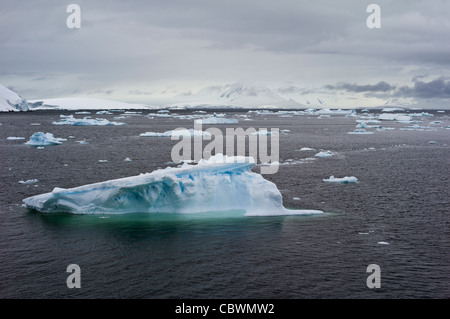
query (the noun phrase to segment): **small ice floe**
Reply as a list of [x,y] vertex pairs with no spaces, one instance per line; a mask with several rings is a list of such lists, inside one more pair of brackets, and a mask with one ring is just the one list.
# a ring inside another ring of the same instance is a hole
[[377,243],[377,244],[384,245],[389,245],[389,243],[384,241],[380,241],[378,242]]
[[362,235],[369,235],[369,232],[360,232],[357,234]]
[[68,136],[68,138],[73,139],[76,137],[74,136]]
[[90,118],[86,117],[82,119],[76,119],[71,115],[69,116],[59,116],[61,117],[60,121],[56,121],[51,123],[54,125],[63,125],[84,126],[107,126],[126,125],[126,123],[116,122],[111,122],[106,119],[99,118],[95,119]]
[[302,200],[298,197],[293,197],[293,200],[299,201]]
[[299,150],[301,151],[315,151],[315,149],[313,148],[304,147]]
[[38,146],[37,149],[44,149],[46,148],[42,146]]
[[78,115],[91,114],[91,112],[85,111],[79,111],[81,112],[76,112],[74,113]]
[[429,141],[428,144],[437,144],[437,141]]
[[97,114],[110,115],[114,114],[108,111],[99,111],[97,112],[95,113]]
[[442,121],[433,121],[428,124],[430,125],[441,125],[442,123]]
[[7,137],[7,140],[23,140],[26,138],[24,137]]
[[200,137],[204,136],[209,137],[211,136],[211,133],[204,131],[189,129],[190,130],[184,129],[186,130],[175,130],[167,131],[162,133],[156,132],[151,132],[141,133],[140,136],[143,137],[169,137],[173,136],[194,137]]
[[315,157],[325,158],[330,157],[331,157],[335,154],[330,151],[322,151],[320,152],[316,154],[315,153]]
[[395,128],[389,127],[379,127],[381,128],[376,128],[376,131],[383,132],[381,131],[395,130]]
[[411,116],[403,114],[395,114],[383,113],[378,116],[378,120],[391,121],[395,121],[408,122],[412,120]]
[[24,144],[26,144],[32,146],[37,146],[54,145],[58,145],[62,144],[62,142],[67,140],[68,139],[60,138],[55,138],[52,133],[35,132],[32,136],[31,136],[29,141]]
[[215,115],[217,116],[213,116],[206,118],[195,120],[195,123],[198,124],[237,124],[238,122],[239,121],[235,119],[225,118]]
[[356,129],[355,130],[351,132],[347,132],[347,134],[364,135],[369,135],[374,133],[375,132],[367,131],[363,128],[358,128]]
[[98,160],[98,162],[103,163],[105,163],[109,161],[107,160]]
[[269,131],[265,129],[261,130],[259,130],[255,132],[251,133],[251,135],[255,135],[270,136],[277,133],[275,130],[275,132]]
[[32,184],[37,183],[40,181],[37,179],[32,179],[24,181],[22,180],[17,183],[24,184]]
[[31,126],[39,126],[42,124],[38,123],[30,123]]
[[131,162],[132,160],[132,159],[128,157],[123,160],[126,162]]
[[330,178],[328,179],[323,179],[324,182],[335,183],[355,183],[359,180],[356,177],[352,176],[348,176],[341,178],[335,178],[334,176],[330,176]]
[[81,145],[86,145],[90,143],[85,140],[81,140],[79,141],[75,141]]

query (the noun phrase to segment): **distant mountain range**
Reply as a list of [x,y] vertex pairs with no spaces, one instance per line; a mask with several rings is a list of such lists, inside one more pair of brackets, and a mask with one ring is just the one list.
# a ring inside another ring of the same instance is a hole
[[[111,100],[84,98],[65,98],[34,100],[28,101],[13,91],[0,84],[0,112],[40,110],[97,110],[120,109],[128,110],[133,109],[159,109],[163,108],[174,109],[213,108],[249,108],[272,109],[276,108],[297,109],[318,108],[316,109],[333,108],[333,105],[328,105],[320,97],[308,96],[302,96],[302,94],[290,95],[285,92],[275,91],[268,88],[248,85],[241,83],[237,83],[229,85],[206,87],[194,94],[186,94],[176,98],[182,102],[172,104],[155,106],[154,105],[134,104]],[[438,108],[441,106],[435,101],[426,101],[420,104],[415,103],[410,99],[388,99],[384,105],[378,107],[424,108]],[[301,99],[304,104],[297,101]]]

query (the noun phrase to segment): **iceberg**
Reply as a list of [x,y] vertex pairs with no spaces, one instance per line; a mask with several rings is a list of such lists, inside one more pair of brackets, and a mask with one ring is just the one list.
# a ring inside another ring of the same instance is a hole
[[355,183],[359,180],[356,177],[352,176],[348,177],[348,176],[341,178],[335,178],[334,176],[330,176],[330,178],[328,179],[323,179],[324,182],[335,183]]
[[347,132],[347,134],[364,135],[369,135],[374,133],[370,131],[367,131],[363,128],[358,128],[353,131],[349,132]]
[[262,129],[259,130],[255,132],[251,133],[251,135],[256,135],[261,136],[259,135],[266,136],[270,136],[274,134],[275,134],[279,133],[277,131],[271,132],[273,131],[269,131],[265,129],[260,130]]
[[315,157],[319,157],[321,158],[332,157],[334,154],[330,151],[322,151],[320,152],[316,154],[315,153]]
[[22,180],[17,183],[24,184],[32,184],[37,183],[40,181],[37,179],[32,179],[24,181]]
[[301,151],[315,151],[315,149],[313,148],[304,147],[299,150]]
[[282,203],[282,196],[275,184],[265,179],[259,174],[252,172],[251,169],[255,162],[253,158],[240,156],[232,157],[217,154],[206,160],[200,160],[197,165],[184,164],[180,167],[160,169],[149,173],[66,189],[56,187],[52,192],[34,196],[23,199],[24,206],[44,213],[54,213],[63,212],[79,214],[117,214],[141,212],[152,213],[186,213],[219,212],[234,210],[244,211],[247,216],[301,215],[322,214],[320,210],[291,210],[284,207]]
[[157,132],[151,132],[141,133],[140,136],[143,137],[169,137],[174,136],[193,137],[202,137],[204,136],[209,137],[212,135],[208,132],[199,130],[189,129],[190,130],[184,129],[185,130],[181,129],[182,130],[172,130],[161,133]]
[[23,140],[26,138],[24,137],[17,137],[11,136],[13,137],[8,137],[5,139],[10,140]]
[[64,125],[85,126],[93,125],[96,126],[109,126],[122,125],[126,125],[125,123],[117,122],[111,122],[106,119],[99,118],[95,119],[93,119],[86,117],[82,119],[77,119],[72,116],[74,115],[67,116],[61,115],[60,118],[61,118],[59,122],[57,121],[51,123],[54,125]]
[[60,138],[55,138],[52,133],[35,132],[32,136],[31,136],[29,141],[25,143],[25,144],[33,146],[57,145],[62,144],[63,141],[66,141],[66,139]]
[[211,116],[211,117],[195,120],[195,123],[202,124],[237,124],[238,122],[239,121],[235,119],[223,118],[224,117]]

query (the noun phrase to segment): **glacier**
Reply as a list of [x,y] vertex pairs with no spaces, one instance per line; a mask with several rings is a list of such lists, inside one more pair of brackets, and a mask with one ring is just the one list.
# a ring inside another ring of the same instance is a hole
[[235,210],[243,211],[248,216],[310,215],[324,213],[318,210],[291,210],[284,207],[282,201],[282,196],[275,184],[265,179],[259,174],[252,172],[251,169],[255,162],[253,158],[240,156],[230,157],[221,154],[217,154],[207,160],[201,159],[197,165],[184,164],[175,168],[170,167],[139,175],[117,179],[66,189],[55,187],[52,192],[34,196],[23,199],[23,205],[28,208],[47,213],[103,214],[146,213],[187,213],[220,212]]

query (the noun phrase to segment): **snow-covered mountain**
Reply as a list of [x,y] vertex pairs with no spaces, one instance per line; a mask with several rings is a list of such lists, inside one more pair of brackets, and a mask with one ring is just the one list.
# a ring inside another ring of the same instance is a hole
[[54,109],[63,110],[98,110],[121,109],[154,109],[155,107],[142,104],[133,104],[122,102],[110,100],[101,99],[83,98],[58,98],[56,99],[32,100],[28,101],[31,110],[50,110]]
[[0,84],[0,112],[16,111],[27,111],[29,110],[29,106],[26,100],[11,90]]
[[185,102],[168,105],[168,107],[191,108],[200,106],[205,107],[224,107],[247,108],[305,108],[305,106],[291,99],[287,99],[281,96],[270,89],[264,87],[247,85],[242,83],[236,83],[230,85],[205,87],[193,95],[184,98]]

